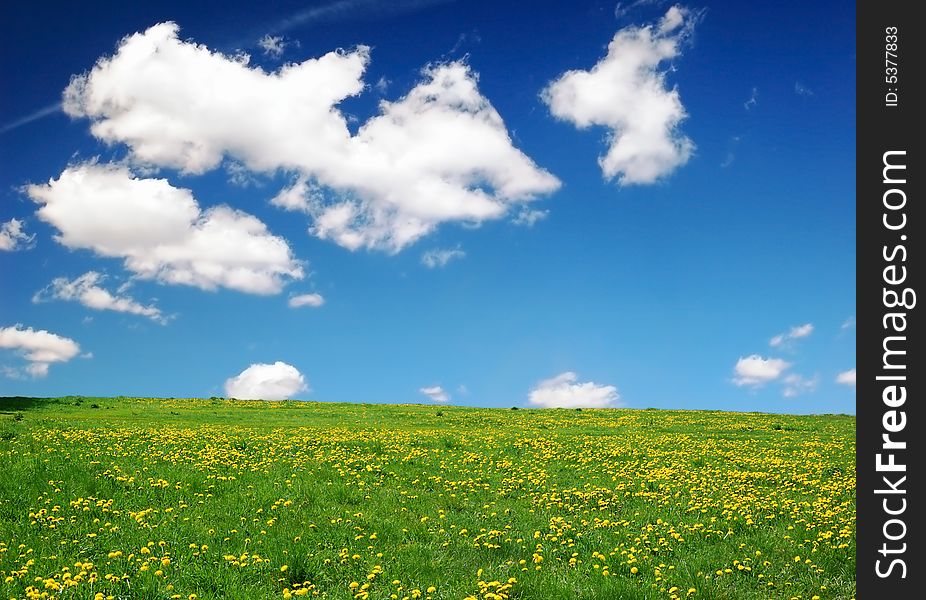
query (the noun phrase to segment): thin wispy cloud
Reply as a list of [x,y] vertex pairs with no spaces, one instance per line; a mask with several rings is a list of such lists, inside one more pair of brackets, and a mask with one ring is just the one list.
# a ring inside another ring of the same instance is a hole
[[809,323],[793,327],[787,332],[779,334],[772,337],[769,342],[769,345],[773,347],[786,347],[796,340],[804,338],[808,336],[813,332],[814,328],[813,324]]
[[88,308],[101,311],[111,311],[142,316],[163,325],[170,321],[156,305],[145,305],[128,296],[121,295],[124,291],[123,286],[114,294],[100,285],[106,280],[105,275],[94,271],[90,271],[81,276],[71,280],[64,277],[56,278],[45,288],[36,293],[33,297],[33,302],[43,302],[52,300],[75,301]]
[[799,81],[795,81],[794,87],[794,91],[798,96],[806,97],[813,96],[814,92]]
[[[251,34],[222,45],[223,51],[234,54],[244,48],[252,49],[256,48],[274,58],[280,58],[275,53],[276,44],[274,40],[279,39],[284,47],[280,49],[280,56],[290,41],[279,35],[294,29],[322,23],[334,23],[353,20],[375,20],[412,13],[432,7],[455,2],[457,0],[395,0],[388,2],[377,0],[335,0],[298,10],[256,30],[252,30]],[[268,45],[274,50],[267,52]],[[299,46],[298,41],[292,45]]]
[[228,161],[224,166],[227,176],[227,180],[231,185],[242,188],[255,187],[260,187],[261,183],[259,179],[241,163],[233,161]]
[[819,384],[819,376],[815,375],[809,378],[798,374],[790,374],[783,378],[784,387],[782,391],[782,395],[787,398],[791,398],[815,391]]
[[468,33],[461,33],[452,47],[446,54],[446,56],[452,56],[460,52],[463,47],[476,45],[481,43],[482,39],[480,35],[476,30]]
[[614,9],[614,18],[620,20],[639,9],[650,6],[663,6],[670,0],[634,0],[636,1],[624,2],[618,2]]
[[728,143],[728,150],[720,164],[721,168],[726,168],[732,165],[736,158],[736,153],[741,137],[732,135]]
[[376,82],[373,87],[378,93],[383,94],[387,93],[391,81],[382,75]]
[[295,295],[289,298],[288,305],[291,308],[309,307],[316,308],[323,306],[325,303],[325,298],[320,294],[314,293]]
[[27,234],[24,229],[22,220],[13,218],[8,221],[0,224],[0,251],[6,251],[10,252],[23,249],[30,249],[34,247],[35,243],[35,234]]
[[744,107],[747,111],[750,110],[756,106],[758,101],[759,95],[757,87],[753,87],[751,91],[750,97],[744,102]]
[[274,36],[267,34],[262,37],[258,42],[258,46],[263,50],[264,54],[276,58],[280,58],[289,43],[281,36]]
[[25,116],[7,123],[0,125],[0,134],[2,134],[48,116],[62,112],[62,102],[57,102],[41,108]]
[[522,208],[512,220],[513,224],[530,228],[540,221],[546,219],[549,215],[549,210]]
[[279,33],[298,27],[320,22],[329,22],[347,20],[357,18],[370,19],[387,17],[416,11],[438,5],[450,3],[455,0],[396,0],[389,2],[383,2],[379,0],[336,0],[336,1],[314,6],[297,12],[279,21],[269,28],[271,33]]
[[426,251],[421,258],[421,263],[431,269],[445,267],[451,260],[460,259],[466,256],[466,252],[458,247],[450,249],[443,249],[437,248]]

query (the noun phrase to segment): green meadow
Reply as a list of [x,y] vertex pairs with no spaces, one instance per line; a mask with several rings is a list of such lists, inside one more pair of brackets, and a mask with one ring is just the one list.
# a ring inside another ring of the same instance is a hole
[[69,398],[50,399],[0,398],[0,592],[3,598],[263,599],[299,596],[338,599],[751,599],[756,598],[847,599],[855,597],[855,417],[837,415],[811,416],[656,410],[520,410],[435,406],[233,401],[221,399]]

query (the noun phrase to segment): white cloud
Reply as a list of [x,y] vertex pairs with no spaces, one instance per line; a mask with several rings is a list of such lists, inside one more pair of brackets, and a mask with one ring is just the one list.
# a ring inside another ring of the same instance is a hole
[[173,23],[162,23],[123,39],[114,57],[100,59],[90,72],[73,78],[64,92],[63,108],[70,116],[90,118],[92,135],[107,142],[122,142],[129,146],[136,161],[150,165],[176,168],[191,173],[201,173],[216,167],[227,153],[254,170],[267,171],[281,166],[323,161],[331,146],[343,142],[347,131],[343,117],[331,108],[338,102],[363,90],[361,78],[370,54],[365,46],[349,52],[330,52],[322,57],[284,66],[272,75],[248,65],[246,57],[230,57],[209,51],[206,47],[177,39],[178,27]]
[[309,388],[305,378],[295,367],[279,360],[272,364],[253,364],[236,376],[225,381],[225,392],[227,397],[242,399],[283,400],[288,399],[301,392],[308,392]]
[[[318,188],[314,189],[299,208],[314,216],[313,233],[351,249],[363,247],[398,251],[435,229],[442,222],[478,223],[503,217],[509,208],[556,189],[560,183],[513,146],[499,114],[478,91],[475,76],[465,64],[458,62],[425,69],[425,80],[397,102],[381,102],[381,114],[367,121],[347,145],[348,162],[334,166],[328,176],[317,171],[312,174],[320,185],[333,188],[340,194],[333,201],[321,202]],[[313,167],[305,165],[303,171],[311,172]]]
[[23,229],[23,221],[13,218],[8,221],[0,224],[0,251],[13,251],[21,249],[27,249],[34,246],[35,234],[27,235]]
[[308,294],[304,294],[291,296],[288,301],[288,306],[292,308],[297,308],[307,306],[315,308],[320,307],[326,302],[323,296],[317,293],[310,293]]
[[836,382],[840,384],[852,386],[854,387],[856,384],[856,368],[853,368],[846,371],[839,373],[836,378]]
[[286,172],[294,174],[297,184],[274,199],[274,204],[308,213],[313,218],[312,233],[351,249],[363,247],[397,252],[445,222],[477,223],[503,217],[510,208],[557,189],[559,181],[514,147],[501,117],[477,89],[477,77],[463,61],[431,66],[423,70],[423,80],[400,100],[380,103],[380,114],[366,121],[353,136],[337,104],[364,91],[362,77],[369,61],[369,47],[334,52],[268,73],[248,65],[246,59],[230,57],[178,39],[176,24],[163,23],[124,39],[113,57],[100,59],[89,73],[74,77],[64,93],[64,110],[72,116],[91,119],[91,132],[102,141],[127,143],[135,163],[199,173],[215,168],[227,155],[255,172]]
[[282,189],[270,200],[270,204],[289,211],[300,212],[311,215],[315,209],[323,204],[325,200],[323,188],[301,176],[296,178],[292,184]]
[[853,328],[856,324],[856,320],[854,316],[850,316],[841,324],[840,329],[844,331],[845,330]]
[[819,383],[819,376],[815,375],[811,378],[806,378],[798,374],[789,374],[783,378],[784,387],[783,392],[783,396],[788,398],[815,391]]
[[617,177],[621,184],[649,184],[670,173],[688,161],[694,149],[693,141],[679,131],[679,125],[687,115],[676,88],[667,88],[665,71],[659,65],[678,56],[680,45],[690,34],[699,14],[673,5],[656,26],[629,26],[618,31],[609,45],[607,55],[589,71],[575,70],[566,72],[547,87],[541,95],[555,117],[572,123],[582,129],[595,125],[609,127],[608,152],[598,160],[606,179]]
[[620,396],[616,387],[609,385],[601,385],[591,382],[576,383],[577,375],[573,372],[565,372],[550,379],[540,381],[529,394],[529,401],[531,405],[547,408],[603,408],[619,406]]
[[224,205],[215,206],[202,211],[189,190],[172,186],[164,179],[136,179],[125,166],[85,163],[66,168],[57,179],[43,185],[27,186],[27,194],[41,206],[37,212],[39,218],[60,230],[55,240],[67,247],[89,249],[102,256],[122,258],[127,269],[142,278],[212,290],[222,287],[255,294],[277,294],[288,279],[301,279],[304,275],[299,262],[293,257],[286,241],[269,233],[264,223],[252,216]]
[[747,357],[740,357],[735,365],[733,383],[738,386],[751,386],[758,387],[779,378],[792,364],[777,358],[765,358],[754,354]]
[[423,387],[419,389],[419,392],[430,398],[432,401],[440,403],[446,403],[450,401],[450,395],[440,386],[432,386],[430,387]]
[[452,249],[444,249],[436,248],[427,251],[421,255],[421,263],[429,268],[441,268],[447,265],[451,260],[460,259],[466,256],[466,252],[458,248]]
[[35,330],[30,327],[24,329],[22,325],[18,324],[10,327],[0,328],[0,348],[16,350],[29,364],[25,368],[26,373],[36,378],[47,376],[51,363],[61,363],[69,361],[80,353],[80,347],[74,340],[51,333],[45,330]]
[[258,46],[265,52],[263,53],[274,58],[280,58],[288,44],[282,36],[274,36],[267,34],[262,37],[258,42]]
[[526,207],[521,209],[512,221],[516,225],[532,228],[536,223],[547,218],[549,215],[549,210],[531,209]]
[[71,281],[64,277],[56,278],[45,288],[33,296],[33,302],[40,302],[49,299],[76,301],[89,308],[97,310],[108,310],[143,316],[161,324],[166,324],[168,319],[157,306],[151,305],[146,306],[127,296],[115,295],[99,285],[105,280],[105,276],[95,271],[91,271]]
[[772,337],[769,342],[770,346],[777,347],[787,346],[792,341],[809,336],[814,331],[814,327],[810,322],[802,325],[792,327],[788,332],[779,334]]
[[805,337],[811,334],[814,328],[811,323],[807,323],[799,326],[794,327],[790,330],[788,335],[792,339],[797,339]]

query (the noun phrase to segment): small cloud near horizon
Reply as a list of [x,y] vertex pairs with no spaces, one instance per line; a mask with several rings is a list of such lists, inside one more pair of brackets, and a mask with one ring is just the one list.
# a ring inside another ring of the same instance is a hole
[[619,406],[621,398],[616,387],[612,385],[603,385],[592,382],[578,382],[578,377],[576,373],[568,371],[552,378],[540,381],[529,393],[528,398],[529,405],[544,408],[609,408]]
[[437,403],[448,403],[451,399],[449,395],[441,386],[437,385],[438,386],[423,387],[419,389],[419,392],[426,396],[433,401]]

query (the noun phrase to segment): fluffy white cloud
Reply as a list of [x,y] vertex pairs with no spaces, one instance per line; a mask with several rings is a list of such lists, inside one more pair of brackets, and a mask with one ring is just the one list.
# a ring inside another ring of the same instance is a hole
[[542,97],[555,117],[570,122],[583,129],[596,124],[609,128],[607,153],[598,160],[606,179],[618,177],[621,184],[649,184],[668,174],[688,161],[694,149],[694,143],[679,131],[679,124],[687,116],[677,90],[668,88],[665,79],[666,72],[661,65],[679,55],[682,42],[688,37],[697,19],[697,14],[678,6],[672,6],[658,24],[643,27],[629,26],[618,31],[609,45],[607,55],[590,70],[572,70],[563,74],[544,90]]
[[54,279],[47,287],[34,295],[33,301],[38,302],[50,299],[76,301],[89,308],[97,310],[108,310],[143,316],[161,324],[166,324],[168,320],[158,307],[151,305],[146,306],[127,296],[115,295],[99,285],[106,277],[94,270],[72,280],[63,277]]
[[609,385],[601,385],[591,382],[576,383],[577,375],[573,372],[565,372],[550,379],[540,381],[537,385],[529,394],[529,401],[531,405],[547,408],[604,408],[618,406],[620,396],[616,387]]
[[29,364],[25,368],[26,372],[33,377],[45,377],[48,373],[50,364],[54,363],[67,362],[79,354],[80,350],[78,343],[71,339],[54,334],[44,330],[35,330],[18,324],[10,327],[0,328],[0,348],[16,350]]
[[733,383],[738,386],[753,386],[757,387],[779,378],[792,364],[779,358],[765,358],[755,354],[746,357],[740,357],[735,365]]
[[103,256],[122,258],[127,269],[142,278],[212,290],[223,287],[256,294],[278,294],[287,279],[301,279],[304,274],[299,262],[293,257],[286,241],[269,233],[264,223],[252,216],[224,205],[215,206],[202,211],[189,190],[172,186],[164,179],[136,179],[125,166],[85,163],[66,168],[57,179],[43,185],[27,186],[27,194],[41,206],[37,212],[39,218],[60,230],[56,240],[69,248],[90,249]]
[[178,27],[173,23],[162,23],[123,39],[114,57],[100,59],[89,73],[74,77],[64,93],[63,109],[71,116],[92,119],[91,133],[107,142],[122,142],[128,144],[136,160],[147,164],[177,168],[194,174],[217,167],[226,153],[257,170],[271,170],[281,165],[322,162],[332,145],[343,141],[347,132],[345,119],[331,107],[337,102],[362,90],[361,76],[368,59],[368,49],[363,46],[352,52],[331,52],[320,58],[285,66],[273,75],[249,66],[247,56],[227,57],[199,45],[178,40]]
[[856,386],[856,368],[853,368],[846,371],[839,373],[836,378],[836,382],[840,384],[852,386]]
[[305,378],[294,366],[277,360],[274,364],[253,364],[236,376],[225,381],[225,392],[227,397],[242,399],[283,400],[288,399],[301,392],[310,391]]
[[792,327],[788,332],[779,334],[772,337],[769,342],[770,346],[775,347],[787,346],[792,341],[809,336],[813,332],[814,326],[810,323],[801,325]]
[[458,248],[452,249],[444,249],[437,248],[426,251],[421,257],[421,263],[430,269],[444,267],[452,260],[462,258],[466,256],[466,252]]
[[246,58],[229,57],[178,38],[176,24],[163,23],[124,39],[113,57],[100,59],[89,73],[73,78],[64,95],[64,110],[72,116],[90,118],[92,134],[104,141],[126,143],[135,162],[199,173],[216,167],[227,155],[255,172],[293,172],[296,184],[276,197],[273,204],[311,214],[313,234],[354,250],[362,247],[398,251],[448,220],[475,223],[503,217],[510,208],[557,189],[559,181],[514,147],[501,117],[478,90],[476,75],[462,61],[425,68],[421,82],[399,101],[380,103],[380,114],[365,122],[353,136],[337,104],[364,91],[363,74],[369,60],[369,49],[363,46],[284,66],[272,74],[248,65]]
[[290,297],[288,301],[288,306],[292,308],[297,308],[307,306],[315,308],[320,307],[325,303],[323,296],[317,293],[311,293],[309,294],[303,294]]
[[27,235],[23,229],[23,221],[13,218],[8,221],[0,224],[0,251],[14,251],[20,249],[32,247],[34,242],[35,234]]
[[423,387],[419,389],[419,392],[423,394],[435,402],[442,403],[446,403],[450,401],[450,395],[440,386],[432,386],[430,387]]
[[788,374],[783,380],[784,388],[782,392],[784,397],[795,397],[804,393],[809,393],[815,391],[819,383],[819,376],[815,375],[811,378],[806,378],[798,374]]

